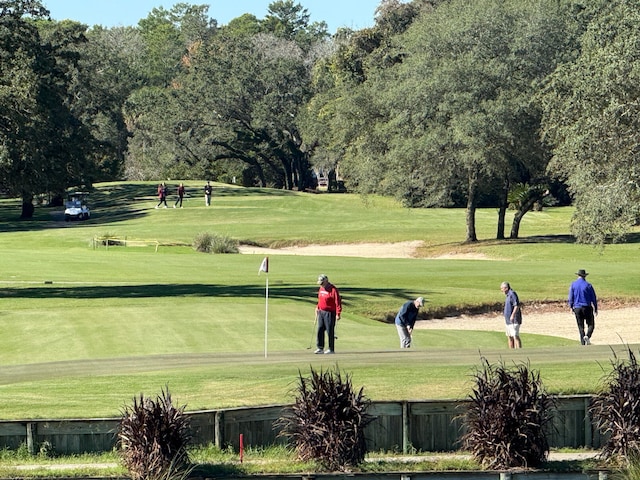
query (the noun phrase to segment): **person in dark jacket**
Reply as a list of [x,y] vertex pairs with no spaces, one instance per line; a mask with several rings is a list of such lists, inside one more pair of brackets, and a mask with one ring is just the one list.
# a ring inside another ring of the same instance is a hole
[[209,181],[206,182],[208,183],[204,186],[205,204],[206,206],[210,206],[211,202],[211,199],[213,188]]
[[412,339],[412,333],[420,307],[424,306],[424,301],[423,297],[419,297],[414,300],[411,300],[404,303],[398,312],[395,318],[395,323],[400,340],[400,348],[410,348]]
[[180,208],[183,208],[183,199],[185,192],[185,188],[182,182],[180,184],[177,189],[177,193],[178,199],[177,197],[175,204],[174,202],[173,208],[177,208],[178,204]]
[[517,293],[513,290],[508,282],[502,282],[501,286],[501,290],[505,295],[504,315],[506,327],[506,333],[508,340],[508,346],[512,349],[518,349],[522,347],[521,340],[519,334],[520,327],[522,323],[522,316],[520,302]]

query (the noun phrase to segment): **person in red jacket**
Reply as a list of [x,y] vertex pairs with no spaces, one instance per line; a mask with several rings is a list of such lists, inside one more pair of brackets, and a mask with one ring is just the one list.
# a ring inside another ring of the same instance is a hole
[[180,183],[177,189],[177,195],[178,197],[175,202],[173,206],[173,208],[177,208],[178,204],[180,208],[183,208],[183,198],[185,194],[185,188],[183,184],[184,183]]
[[[336,321],[340,320],[342,308],[340,293],[336,287],[329,282],[327,275],[320,274],[317,282],[320,286],[318,293],[318,302],[316,308],[317,335],[316,344],[317,348],[315,354],[333,354],[335,351],[335,329]],[[327,333],[328,341],[328,349],[324,350],[325,344],[325,332]]]

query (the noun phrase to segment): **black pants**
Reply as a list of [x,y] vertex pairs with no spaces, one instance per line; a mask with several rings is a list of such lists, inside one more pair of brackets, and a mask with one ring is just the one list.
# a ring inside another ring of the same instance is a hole
[[[583,306],[581,307],[577,307],[573,309],[575,315],[580,336],[580,340],[583,345],[585,344],[584,337],[592,338],[591,337],[595,327],[594,311],[592,306]],[[585,335],[585,322],[587,326],[587,330]]]
[[335,335],[336,313],[327,311],[319,310],[318,315],[317,341],[316,345],[318,349],[324,349],[325,345],[325,332],[327,333],[328,341],[328,349],[334,352],[335,340]]

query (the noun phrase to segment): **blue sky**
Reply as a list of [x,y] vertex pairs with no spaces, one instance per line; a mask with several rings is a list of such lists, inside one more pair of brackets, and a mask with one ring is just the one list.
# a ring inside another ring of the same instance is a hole
[[[162,0],[41,0],[54,20],[72,19],[92,26],[98,24],[106,27],[121,26],[135,26],[141,18],[145,18],[154,7],[162,7],[168,10],[181,0],[166,1]],[[340,27],[359,29],[373,26],[375,11],[381,0],[296,0],[308,11],[311,21],[324,21],[328,24],[329,30],[332,34]],[[222,25],[245,13],[251,13],[261,20],[266,15],[268,6],[273,0],[182,0],[190,4],[209,4],[209,16],[214,18]]]

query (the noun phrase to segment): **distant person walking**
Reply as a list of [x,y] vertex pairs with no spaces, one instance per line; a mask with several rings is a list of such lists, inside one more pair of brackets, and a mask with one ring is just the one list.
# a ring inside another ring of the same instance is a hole
[[157,210],[160,206],[160,205],[164,203],[164,207],[162,208],[168,208],[166,200],[167,192],[167,188],[164,182],[158,185],[157,193],[159,199],[159,203],[155,207]]
[[506,326],[506,333],[508,340],[508,347],[512,349],[518,349],[522,347],[521,340],[519,334],[520,327],[522,323],[522,314],[519,299],[517,293],[513,290],[508,282],[502,282],[500,288],[505,295],[504,315]]
[[208,180],[207,183],[204,188],[205,202],[205,206],[210,206],[211,202],[211,197],[213,189],[213,188]]
[[175,208],[179,205],[180,208],[183,208],[183,199],[185,192],[185,188],[182,182],[180,184],[177,189],[177,193],[178,199],[177,197],[175,204],[174,202],[173,208]]
[[412,332],[419,312],[419,308],[424,305],[424,301],[423,297],[419,297],[414,300],[407,301],[402,305],[395,318],[395,323],[400,340],[400,348],[410,348],[412,340]]
[[[316,344],[317,348],[314,353],[319,354],[333,354],[335,351],[335,329],[336,323],[341,317],[342,306],[340,293],[336,287],[329,282],[327,275],[320,274],[317,282],[320,286],[318,292],[318,301],[315,312],[317,325],[316,337]],[[325,331],[328,338],[328,347],[325,351]]]
[[[598,309],[596,293],[592,285],[585,280],[588,274],[584,269],[580,269],[576,274],[578,278],[572,282],[569,291],[568,300],[568,304],[575,316],[579,332],[581,345],[591,345],[590,339],[595,328],[595,318],[598,314]],[[587,328],[585,333],[585,324],[586,322]]]

